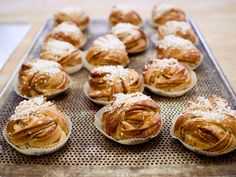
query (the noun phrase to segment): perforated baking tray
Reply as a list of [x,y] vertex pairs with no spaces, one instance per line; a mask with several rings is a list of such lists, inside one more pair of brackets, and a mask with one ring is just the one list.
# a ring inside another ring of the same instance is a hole
[[[154,95],[150,91],[145,91],[145,94],[149,95],[160,104],[162,117],[166,120],[160,135],[149,142],[140,145],[130,146],[121,145],[106,138],[93,126],[94,115],[100,107],[86,98],[83,92],[83,87],[87,79],[88,71],[83,69],[72,76],[73,84],[70,90],[56,98],[54,102],[71,117],[73,124],[73,129],[70,139],[64,148],[50,155],[38,156],[27,156],[19,154],[8,145],[3,138],[2,133],[0,136],[0,176],[96,176],[156,176],[208,176],[215,175],[219,176],[232,175],[236,175],[236,150],[230,153],[219,157],[207,157],[193,153],[187,149],[176,140],[171,138],[169,131],[171,120],[175,115],[180,113],[185,107],[187,102],[198,96],[208,96],[214,94],[221,96],[227,99],[233,108],[236,108],[236,100],[234,92],[227,81],[193,20],[190,18],[190,23],[194,29],[198,37],[199,41],[197,46],[204,55],[204,60],[202,64],[196,71],[198,79],[197,85],[194,89],[184,96],[177,98],[166,98]],[[2,130],[7,120],[22,99],[13,90],[12,81],[15,76],[16,78],[17,70],[1,94],[0,101],[0,130]],[[45,24],[19,65],[18,70],[22,62],[38,56],[41,45],[46,34],[51,30],[52,24],[52,20],[48,20]],[[151,58],[155,57],[155,47],[150,41],[147,52],[136,55],[130,55],[130,62],[129,67],[135,69],[141,73],[145,63]],[[87,44],[84,49],[88,48],[94,39],[108,32],[109,26],[105,20],[93,20],[87,33],[89,39]],[[155,32],[147,20],[143,28],[149,37]]]

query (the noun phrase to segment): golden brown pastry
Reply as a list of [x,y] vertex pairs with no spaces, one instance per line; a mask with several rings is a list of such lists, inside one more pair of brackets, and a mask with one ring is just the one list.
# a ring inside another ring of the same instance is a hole
[[71,83],[70,78],[66,72],[62,69],[60,65],[56,62],[45,60],[37,59],[33,59],[23,64],[19,72],[18,79],[19,83],[18,84],[18,92],[22,95],[28,97],[34,97],[39,95],[43,95],[47,97],[53,96],[63,92],[64,91],[69,88]]
[[80,50],[75,47],[71,44],[67,42],[62,41],[53,39],[50,39],[44,43],[41,50],[40,57],[42,59],[50,60],[58,62],[66,71],[67,73],[71,74],[81,69],[82,67],[81,54]]
[[196,83],[196,74],[190,69],[177,61],[176,59],[171,58],[169,59],[154,59],[148,62],[145,66],[143,73],[144,83],[150,90],[155,92],[157,94],[165,96],[172,96],[170,97],[180,96],[186,93],[191,89],[193,88]]
[[21,149],[42,148],[51,148],[61,143],[67,137],[69,132],[69,128],[66,122],[66,115],[60,111],[58,107],[50,102],[46,102],[46,100],[42,97],[37,97],[27,101],[25,100],[23,101],[16,107],[14,115],[9,119],[6,125],[6,130],[7,136],[10,142],[16,146]]
[[172,126],[173,128],[173,136],[182,141],[186,145],[197,152],[207,155],[218,155],[226,153],[236,148],[236,111],[231,109],[228,105],[227,101],[222,98],[215,96],[211,96],[207,98],[199,97],[195,100],[189,102],[187,110],[179,116]]
[[80,7],[67,7],[60,10],[54,15],[55,25],[57,25],[63,22],[68,21],[75,23],[81,30],[83,30],[87,29],[90,21],[89,16],[85,13],[87,12],[83,11]]
[[63,22],[57,26],[47,35],[46,40],[47,42],[49,39],[53,39],[68,42],[75,46],[75,47],[79,48],[83,47],[87,40],[85,35],[81,32],[80,28],[76,26],[73,22]]
[[86,57],[86,62],[94,67],[98,66],[113,65],[120,65],[125,66],[129,63],[129,59],[126,51],[125,46],[118,38],[113,35],[108,34],[108,35],[100,37],[93,42],[93,45],[88,49],[85,59]]
[[173,21],[169,21],[165,23],[165,24],[158,27],[158,32],[157,30],[158,35],[158,39],[162,39],[167,35],[175,35],[177,36],[188,40],[195,44],[197,40],[196,36],[194,32],[189,23],[185,22]]
[[111,13],[109,17],[109,21],[112,26],[117,24],[121,22],[133,24],[133,25],[141,27],[142,25],[142,19],[138,13],[134,10],[131,8],[125,6],[119,5],[118,6],[114,6]]
[[183,63],[189,66],[190,68],[195,69],[201,64],[202,60],[202,56],[200,51],[195,47],[193,43],[188,40],[181,38],[177,36],[172,35],[168,35],[158,42],[157,49],[157,58],[161,59],[166,58],[174,58]]
[[140,93],[135,93],[131,94],[117,94],[115,100],[107,110],[103,113],[102,120],[102,127],[105,133],[117,140],[120,140],[136,138],[147,138],[155,135],[159,132],[161,127],[160,108],[158,104],[153,100],[149,97]]
[[94,69],[90,72],[89,79],[89,97],[96,100],[105,101],[112,101],[114,98],[114,94],[119,93],[125,93],[125,94],[138,92],[142,91],[144,86],[142,76],[139,75],[135,70],[127,68],[123,68],[122,66],[102,66]]
[[147,38],[145,34],[142,29],[129,23],[118,23],[117,25],[113,26],[110,32],[112,34],[116,36],[125,44],[127,52],[130,53],[137,53],[141,52],[145,50],[147,45]]
[[152,11],[151,21],[153,26],[157,27],[164,24],[168,21],[173,21],[171,20],[180,21],[186,21],[186,16],[183,10],[180,9],[171,5],[167,4],[161,4],[163,5],[158,5],[154,6],[153,10]]

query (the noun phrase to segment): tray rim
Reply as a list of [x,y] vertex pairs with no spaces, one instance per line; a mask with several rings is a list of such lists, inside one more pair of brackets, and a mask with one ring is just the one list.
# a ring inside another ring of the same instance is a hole
[[[61,165],[63,166],[47,165],[28,165],[10,164],[12,165],[6,164],[0,164],[0,175],[6,175],[10,172],[11,176],[22,174],[30,176],[33,174],[38,174],[39,170],[34,173],[29,169],[37,166],[38,169],[43,169],[48,171],[44,174],[55,174],[56,177],[56,172],[59,172],[58,177],[60,173],[64,174],[63,172],[73,175],[80,174],[83,176],[92,175],[96,174],[97,169],[99,173],[98,176],[113,176],[113,174],[108,175],[106,174],[108,165],[104,167],[78,166],[67,166]],[[228,94],[235,109],[236,107],[236,96],[234,91],[213,54],[207,44],[194,19],[193,18],[189,18],[190,25],[192,25],[198,36],[200,41],[205,49],[206,53],[213,64],[220,78],[224,84],[223,86]],[[216,171],[212,171],[216,165],[215,163],[212,170],[211,165],[187,165],[184,172],[180,170],[179,172],[174,169],[179,165],[168,165],[163,164],[162,167],[167,168],[173,172],[174,172],[173,176],[176,175],[190,175],[193,171],[200,174],[215,175],[219,175],[220,172],[225,174],[236,173],[236,169],[231,168],[236,162],[234,162],[228,165],[223,164],[223,166],[228,168],[219,169]],[[42,25],[36,34],[23,56],[20,60],[14,72],[12,73],[10,78],[3,88],[0,94],[0,108],[4,99],[5,94],[8,94],[9,88],[11,88],[13,80],[16,77],[21,66],[28,58],[30,53],[33,49],[37,43],[44,30],[49,23],[51,19],[47,19]],[[165,175],[165,170],[161,170],[156,166],[152,166],[143,168],[139,166],[128,166],[120,168],[120,169],[113,166],[113,170],[118,174],[122,176],[122,172],[124,169],[127,175],[132,176],[140,176],[134,171],[138,172],[142,171],[148,174],[148,170],[152,169],[150,176],[157,175]],[[20,174],[18,170],[14,170],[16,166],[21,167]],[[95,19],[92,21],[100,21],[105,19]],[[191,171],[191,167],[195,167],[195,169]],[[198,172],[201,168],[203,172]],[[137,169],[137,171],[132,169],[132,168]],[[64,169],[68,169],[65,172]],[[169,170],[169,175],[171,174]],[[156,167],[156,169],[152,170]],[[61,168],[66,167],[63,169]],[[222,164],[219,165],[222,166]]]

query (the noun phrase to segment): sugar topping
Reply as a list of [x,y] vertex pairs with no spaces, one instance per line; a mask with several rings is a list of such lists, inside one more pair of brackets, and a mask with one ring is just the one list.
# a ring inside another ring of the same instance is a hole
[[116,78],[118,78],[116,77],[122,78],[124,79],[128,77],[129,69],[126,69],[121,66],[100,66],[102,67],[98,67],[92,70],[94,71],[91,72],[103,72],[107,73],[105,77],[106,80],[112,81]]
[[36,97],[31,99],[22,101],[16,108],[14,114],[15,115],[12,115],[10,119],[13,120],[17,120],[30,115],[48,107],[52,105],[52,102],[48,101],[46,101],[44,97],[40,96],[41,97]]
[[160,5],[156,5],[153,10],[153,14],[152,18],[155,20],[160,18],[166,11],[168,11],[173,8],[173,6],[169,4],[164,4]]
[[72,33],[78,34],[82,34],[81,30],[74,24],[72,23],[64,22],[58,25],[58,26],[54,28],[53,32],[63,32],[67,35],[71,34]]
[[228,105],[228,103],[223,99],[216,97],[215,96],[212,104],[210,100],[203,97],[199,97],[194,101],[190,101],[189,104],[190,113],[194,114],[196,116],[200,116],[204,119],[223,119],[229,116],[236,118],[236,111],[231,109]]
[[59,10],[60,13],[64,13],[73,14],[79,13],[79,15],[82,11],[83,12],[81,8],[77,6],[78,7],[66,7]]
[[115,50],[121,50],[126,51],[125,45],[119,40],[116,36],[108,34],[109,35],[107,35],[100,37],[93,42],[93,45],[98,48],[99,48],[104,51]]
[[191,29],[191,25],[190,27],[189,23],[185,22],[173,21],[169,21],[167,22],[163,25],[158,28],[166,34],[175,34],[179,31],[184,32],[184,33]]
[[57,62],[46,60],[38,59],[33,60],[28,62],[32,65],[32,68],[30,69],[30,73],[33,74],[38,72],[42,74],[46,74],[53,75],[58,73],[61,72],[61,68],[60,64],[57,63]]
[[172,35],[168,35],[163,38],[165,39],[160,40],[158,44],[159,49],[160,48],[164,48],[165,49],[170,47],[171,48],[178,48],[184,50],[196,49],[195,48],[195,46],[188,40],[181,38],[177,36]]
[[140,35],[139,30],[139,28],[138,27],[133,25],[129,23],[118,23],[118,24],[112,27],[111,32],[113,34],[117,35],[123,33],[127,33],[131,34],[135,36]]
[[60,61],[62,57],[64,57],[68,55],[77,49],[71,44],[67,42],[57,40],[53,39],[50,39],[49,41],[45,43],[45,46],[43,46],[43,50],[44,50],[48,51],[54,55],[59,56],[54,58],[56,59],[54,60],[59,61]]
[[155,69],[161,72],[162,72],[166,69],[168,68],[177,66],[179,64],[178,60],[174,59],[175,58],[172,58],[168,59],[153,59],[151,64],[146,65],[145,68],[146,70],[150,65],[155,66]]
[[151,100],[151,98],[150,97],[143,94],[139,92],[135,93],[129,94],[125,94],[121,93],[115,94],[115,100],[112,104],[112,105],[109,109],[113,110],[113,109],[122,105],[126,106],[134,104],[141,101],[147,100]]

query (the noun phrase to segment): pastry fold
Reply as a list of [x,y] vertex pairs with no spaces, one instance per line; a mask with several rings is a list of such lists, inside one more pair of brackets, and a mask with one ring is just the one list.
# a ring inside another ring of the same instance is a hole
[[87,15],[85,11],[84,11],[79,7],[66,7],[64,8],[59,10],[54,16],[55,25],[61,24],[62,23],[66,21],[72,22],[76,24],[81,30],[83,30],[87,29],[89,24],[90,20],[89,16]]
[[112,34],[116,36],[123,42],[126,47],[127,52],[130,53],[137,53],[141,52],[145,50],[147,45],[147,38],[145,34],[142,29],[138,27],[128,23],[118,23],[117,25],[113,26],[110,32]]
[[158,5],[154,6],[153,11],[152,9],[151,21],[153,26],[157,27],[166,23],[166,22],[174,20],[175,21],[186,21],[186,16],[184,11],[171,5],[165,4],[161,4],[163,5]]
[[124,94],[139,92],[143,90],[143,81],[142,76],[139,75],[135,70],[131,69],[126,69],[120,66],[105,66],[101,67],[98,67],[94,69],[90,72],[89,79],[89,87],[90,85],[89,93],[89,97],[96,100],[107,101],[112,101],[114,98],[114,94],[119,93],[126,93]]
[[174,58],[178,60],[180,62],[185,64],[190,67],[190,68],[195,69],[201,64],[202,60],[202,55],[200,51],[195,47],[193,43],[188,40],[181,38],[177,36],[172,35],[168,35],[158,42],[157,49],[157,58],[161,59],[166,58]]
[[142,19],[138,13],[134,10],[130,8],[122,6],[114,6],[111,12],[109,17],[109,21],[112,26],[122,22],[125,23],[129,23],[134,25],[137,26],[141,27],[143,22],[142,23]]
[[42,97],[38,97],[33,99],[26,101],[21,102],[20,105],[16,108],[15,113],[8,121],[6,127],[6,131],[8,135],[10,142],[16,146],[21,149],[40,148],[50,148],[55,146],[65,139],[68,133],[68,126],[65,120],[65,114],[59,110],[57,106],[54,105],[50,102],[46,102]]
[[133,94],[127,94],[129,95],[121,94],[117,94],[116,99],[108,109],[107,111],[103,113],[102,122],[102,126],[105,133],[117,140],[120,140],[136,138],[146,138],[154,135],[160,131],[161,126],[160,109],[157,103],[150,98],[145,95],[141,93],[137,93]]
[[62,22],[62,23],[55,27],[46,37],[45,41],[52,39],[68,42],[72,44],[74,46],[78,48],[79,48],[83,47],[87,40],[85,36],[81,31],[79,27],[77,27],[74,23],[70,22]]
[[38,59],[34,59],[29,61],[22,65],[22,66],[19,72],[18,79],[19,83],[18,86],[18,90],[21,95],[29,97],[34,97],[40,95],[49,96],[56,95],[64,91],[68,88],[70,87],[70,79],[68,75],[61,67],[58,63],[51,61]]
[[203,152],[207,153],[221,154],[226,153],[232,150],[236,147],[236,111],[231,109],[226,101],[222,98],[215,96],[211,96],[208,98],[198,97],[196,100],[189,102],[187,110],[178,117],[173,126],[173,134],[184,143],[194,148]]
[[89,64],[95,67],[97,66],[114,65],[120,65],[125,66],[129,63],[129,59],[126,51],[125,46],[118,38],[113,35],[108,34],[108,35],[100,37],[93,42],[93,44],[88,50],[86,54],[86,59]]

